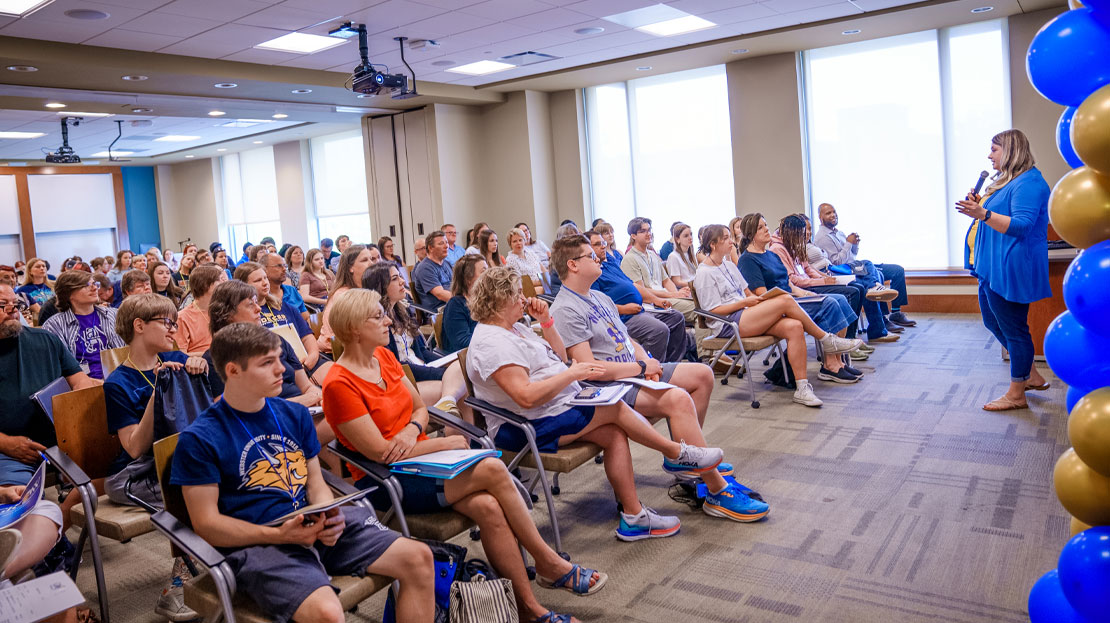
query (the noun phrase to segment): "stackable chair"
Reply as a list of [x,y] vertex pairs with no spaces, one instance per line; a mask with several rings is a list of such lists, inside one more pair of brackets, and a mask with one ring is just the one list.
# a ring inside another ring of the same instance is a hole
[[130,346],[123,346],[117,348],[104,350],[100,351],[100,356],[102,368],[102,377],[105,379],[128,358]]
[[707,328],[707,320],[717,320],[732,326],[733,334],[728,338],[708,338],[702,342],[703,346],[708,346],[707,342],[713,339],[722,343],[716,348],[710,366],[712,370],[728,350],[739,350],[739,357],[733,357],[733,361],[721,380],[721,385],[727,385],[730,377],[741,366],[747,373],[752,408],[759,408],[760,404],[756,394],[754,375],[751,370],[750,362],[752,355],[759,350],[770,349],[771,354],[777,352],[785,371],[785,360],[778,338],[767,335],[740,338],[739,325],[726,317],[709,312],[701,307],[695,290],[691,284],[691,292],[695,305],[694,313],[698,316],[698,328]]
[[[577,441],[559,448],[555,453],[541,453],[537,447],[535,430],[529,420],[512,412],[495,406],[475,397],[473,386],[466,367],[466,349],[461,349],[458,356],[469,394],[464,402],[473,409],[476,417],[500,420],[503,426],[511,426],[521,429],[528,441],[527,447],[519,452],[502,449],[502,458],[507,464],[510,471],[522,467],[535,470],[536,474],[525,482],[526,490],[532,495],[537,486],[543,491],[554,535],[556,551],[563,557],[568,558],[562,547],[560,531],[553,496],[560,493],[558,479],[560,474],[570,472],[602,453],[602,447],[589,442]],[[554,474],[552,480],[548,481],[547,472]]]
[[321,310],[321,312],[310,314],[308,321],[309,326],[315,336],[318,340],[320,335],[322,326],[323,314]]
[[291,346],[299,360],[305,359],[308,355],[304,345],[295,327],[291,324],[275,326],[269,330],[281,337]]
[[[172,459],[179,436],[174,435],[155,442],[154,453],[165,509],[154,514],[151,518],[153,525],[179,549],[201,563],[207,571],[185,583],[185,604],[203,617],[207,623],[227,622],[266,623],[273,618],[261,610],[254,601],[237,592],[235,578],[224,556],[192,530],[180,486],[170,485]],[[382,576],[368,575],[362,579],[352,576],[335,576],[330,580],[339,590],[338,596],[344,610],[353,610],[360,602],[390,585],[391,579]],[[324,470],[323,475],[328,485],[340,495],[356,491],[353,486]],[[370,507],[368,502],[360,499],[359,504]]]

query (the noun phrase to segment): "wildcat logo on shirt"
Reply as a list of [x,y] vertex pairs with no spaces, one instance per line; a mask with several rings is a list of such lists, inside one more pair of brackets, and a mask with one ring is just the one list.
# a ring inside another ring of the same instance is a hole
[[268,435],[261,438],[266,443],[260,443],[257,438],[248,443],[241,455],[239,472],[242,476],[242,489],[271,490],[291,493],[293,497],[300,497],[307,483],[307,462],[302,450],[286,438],[284,449],[281,441],[277,435]]

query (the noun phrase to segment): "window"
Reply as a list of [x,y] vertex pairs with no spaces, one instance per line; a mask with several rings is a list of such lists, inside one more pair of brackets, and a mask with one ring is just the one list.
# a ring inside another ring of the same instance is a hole
[[356,243],[373,242],[369,212],[365,168],[365,157],[361,130],[337,134],[324,136],[310,139],[311,170],[315,200],[316,216],[315,223],[319,237],[335,238],[346,233]]
[[669,236],[668,228],[673,221],[687,222],[695,231],[703,224],[728,222],[735,214],[728,99],[724,65],[587,88],[585,95],[590,182],[594,215],[612,223],[619,233],[635,215],[652,218],[658,246]]
[[859,232],[866,258],[899,263],[912,268],[962,267],[963,239],[970,222],[953,210],[954,202],[964,196],[986,164],[992,135],[1011,126],[1005,23],[999,20],[806,51],[803,55],[805,116],[811,212],[815,217],[819,203],[835,205],[843,230]]
[[278,203],[276,174],[272,147],[263,147],[221,157],[223,184],[223,198],[229,255],[235,254],[232,259],[236,259],[246,241],[256,244],[263,238],[272,237],[280,244],[282,240]]

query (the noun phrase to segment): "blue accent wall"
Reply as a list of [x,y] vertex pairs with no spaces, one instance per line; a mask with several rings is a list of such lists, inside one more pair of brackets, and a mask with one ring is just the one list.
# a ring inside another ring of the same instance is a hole
[[134,166],[132,167],[121,167],[124,189],[126,216],[131,251],[141,253],[153,246],[160,247],[161,243],[154,166]]

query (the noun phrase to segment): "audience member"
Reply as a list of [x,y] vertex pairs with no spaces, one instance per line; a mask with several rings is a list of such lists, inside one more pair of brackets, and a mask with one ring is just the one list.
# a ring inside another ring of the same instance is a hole
[[[525,251],[535,257],[541,264],[543,270],[547,270],[550,258],[551,252],[550,248],[540,240],[532,235],[529,225],[521,221],[514,227],[524,234]],[[512,241],[510,239],[510,246]]]
[[699,262],[695,253],[695,247],[690,226],[677,221],[671,228],[671,240],[667,241],[672,245],[672,249],[665,259],[667,272],[675,286],[680,289],[689,287],[693,282]]
[[329,261],[329,268],[338,275],[338,268],[341,257],[346,250],[351,246],[351,242],[349,236],[345,235],[341,235],[336,238],[336,246],[337,252],[333,252]]
[[443,343],[438,347],[447,352],[454,352],[469,346],[472,334],[477,323],[471,316],[469,305],[469,298],[472,285],[488,268],[487,262],[480,256],[468,255],[460,259],[454,266],[451,288],[452,297],[447,303],[443,311],[442,335]]
[[[248,596],[277,621],[342,621],[344,612],[328,575],[382,574],[398,579],[397,620],[427,623],[433,620],[434,577],[431,553],[425,544],[404,538],[380,524],[370,511],[358,506],[343,506],[315,515],[298,515],[272,528],[264,524],[311,504],[329,501],[333,496],[322,476],[319,461],[320,444],[306,408],[277,398],[281,390],[280,338],[254,324],[236,324],[214,335],[211,355],[218,375],[226,381],[224,396],[198,418],[181,436],[174,456],[171,483],[181,486],[191,522],[197,535],[223,550],[240,593]],[[262,481],[258,473],[287,474],[288,479]]]
[[265,272],[270,288],[270,292],[277,296],[280,292],[280,297],[283,303],[288,305],[306,320],[309,315],[303,299],[296,287],[286,283],[289,267],[281,254],[273,253],[265,256],[260,263]]
[[99,298],[99,283],[93,280],[91,274],[84,271],[68,271],[61,274],[56,283],[58,314],[49,319],[42,327],[57,336],[76,358],[81,368],[93,378],[103,379],[100,355],[101,350],[117,348],[125,345],[115,331],[116,309],[97,305]]
[[[414,267],[427,257],[426,242],[424,237],[419,237],[414,240],[414,253],[416,257],[413,267]],[[453,249],[460,250],[461,252],[461,248],[456,245]],[[448,261],[450,261],[450,255],[451,249],[449,249]],[[462,255],[456,255],[456,260]],[[455,235],[457,236],[457,230]]]
[[211,253],[205,249],[200,249],[194,254],[196,262],[195,261],[196,265],[199,265],[213,262],[213,258]]
[[306,267],[306,257],[302,248],[297,245],[290,245],[282,255],[287,266],[284,284],[288,285],[299,292],[300,276],[304,271]]
[[521,228],[514,228],[508,233],[510,251],[505,257],[504,265],[514,269],[521,275],[528,275],[536,290],[540,294],[544,291],[543,266],[538,255],[528,251],[526,246],[527,236]]
[[111,307],[114,300],[114,294],[113,287],[106,275],[101,272],[96,272],[92,274],[92,279],[99,284],[98,297],[97,305],[107,306]]
[[255,245],[247,240],[242,246],[242,256],[236,261],[236,265],[249,261],[248,253],[251,247]]
[[215,264],[208,264],[197,267],[191,280],[193,300],[180,311],[177,318],[179,329],[177,336],[181,350],[192,355],[201,355],[209,348],[211,341],[209,306],[214,289],[218,284],[228,280],[225,271]]
[[57,307],[57,300],[56,296],[53,296],[42,304],[36,319],[38,325],[41,326],[45,324],[48,320],[59,313],[61,312]]
[[285,325],[291,325],[296,332],[306,352],[306,356],[300,361],[309,377],[326,361],[321,359],[317,340],[304,318],[290,303],[277,295],[274,284],[275,279],[280,279],[285,272],[284,262],[279,254],[268,254],[262,259],[271,265],[265,268],[251,262],[243,264],[236,268],[234,275],[237,280],[242,281],[255,288],[260,309],[260,323],[264,328],[273,329]]
[[151,281],[151,288],[153,293],[161,295],[170,299],[176,308],[181,304],[184,297],[184,291],[174,283],[172,272],[170,267],[158,260],[154,260],[148,267],[146,271]]
[[399,274],[406,286],[409,284],[410,277],[402,257],[394,253],[395,246],[391,237],[384,236],[379,239],[377,244],[381,254],[381,261],[385,262],[396,267]]
[[468,232],[466,253],[480,254],[478,243],[478,237],[482,231],[489,229],[488,224],[484,222],[479,222]]
[[628,223],[627,230],[634,243],[620,265],[621,269],[633,282],[644,301],[657,306],[674,309],[682,313],[687,322],[694,322],[696,318],[694,312],[695,307],[688,287],[679,289],[671,279],[659,255],[652,249],[653,235],[651,220],[645,217],[635,217]]
[[[59,536],[63,523],[62,510],[55,504],[42,496],[24,517],[0,531],[0,585],[10,584],[9,580],[18,577],[38,564],[54,550],[60,541]],[[8,486],[0,485],[0,505],[12,504],[20,501],[25,491],[25,485],[16,485]],[[77,619],[77,613],[72,608],[60,619],[46,619],[46,621],[68,621]],[[13,546],[9,545],[17,539],[19,544]]]
[[437,308],[451,298],[450,292],[452,273],[451,266],[446,262],[447,252],[447,245],[445,235],[442,231],[437,230],[427,235],[425,240],[427,252],[427,257],[414,269],[412,277],[416,296],[416,303],[428,307]]
[[119,284],[122,296],[121,301],[127,297],[135,294],[148,293],[152,293],[151,280],[145,271],[134,269],[125,273]]
[[48,266],[45,260],[38,258],[32,258],[27,261],[23,283],[17,290],[17,293],[24,295],[30,302],[32,312],[37,314],[42,304],[54,295],[54,284],[48,277]]
[[191,253],[182,256],[175,272],[172,272],[172,278],[175,284],[184,291],[190,290],[189,280],[192,272],[197,265],[195,253]]
[[321,330],[318,345],[321,352],[329,355],[332,351],[331,340],[334,335],[331,329],[328,318],[330,304],[339,296],[350,289],[361,287],[361,277],[371,264],[371,253],[364,245],[352,245],[347,248],[340,258],[336,273],[336,277],[328,296],[328,302],[322,313]]
[[730,257],[730,261],[734,264],[739,264],[739,256],[743,253],[744,249],[741,244],[742,238],[741,228],[742,216],[735,216],[729,222],[728,227],[735,246]]
[[248,255],[247,262],[261,263],[261,258],[270,252],[268,248],[265,244],[260,244],[252,247],[248,250],[247,257]]
[[231,264],[226,250],[219,246],[215,251],[212,251],[214,263],[225,271],[228,279],[232,279],[232,269],[235,267]]
[[[444,234],[448,245],[446,260],[448,264],[452,266],[465,254],[465,250],[461,245],[457,244],[458,231],[455,225],[446,222],[440,229]],[[419,238],[415,241],[414,250],[417,256],[416,263],[418,263],[426,257],[426,243],[423,238]]]
[[332,258],[337,257],[341,255],[334,251],[334,244],[332,238],[322,238],[319,247],[325,256],[326,264],[330,265]]
[[[179,262],[172,250],[168,248],[164,250],[164,251],[160,259],[172,269],[170,270],[177,270]],[[184,254],[181,256],[184,257]]]
[[307,307],[312,305],[314,312],[319,312],[327,304],[328,292],[335,279],[335,275],[325,267],[326,259],[325,253],[320,249],[310,249],[306,256],[305,267],[301,274],[299,281],[299,291]]
[[145,273],[147,269],[148,259],[146,255],[133,255],[132,258],[131,267],[133,270],[137,270],[141,271]]
[[[614,229],[611,224],[603,221],[597,228],[592,230],[600,234],[604,241],[607,254],[612,256],[616,261],[618,267],[623,262],[624,254],[617,247],[615,240],[615,234]],[[599,254],[599,259],[605,260]],[[574,233],[577,233],[577,227]],[[560,238],[565,236],[559,236]]]

